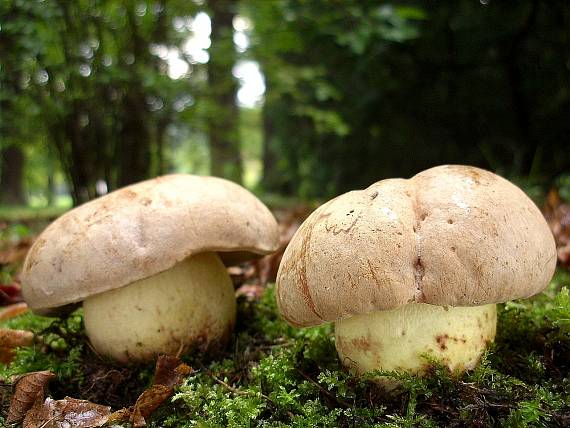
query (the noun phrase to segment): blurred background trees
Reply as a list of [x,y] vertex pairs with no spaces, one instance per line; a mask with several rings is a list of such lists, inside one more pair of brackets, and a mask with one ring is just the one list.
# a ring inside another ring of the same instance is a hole
[[68,193],[75,205],[118,187],[160,174],[176,171],[223,176],[267,192],[306,197],[326,197],[391,176],[409,176],[422,169],[441,163],[467,163],[482,166],[510,177],[529,178],[545,185],[570,169],[570,32],[570,4],[564,0],[552,1],[526,0],[518,2],[477,1],[279,0],[77,0],[5,0],[0,3],[0,193],[1,203],[45,205],[64,201]]

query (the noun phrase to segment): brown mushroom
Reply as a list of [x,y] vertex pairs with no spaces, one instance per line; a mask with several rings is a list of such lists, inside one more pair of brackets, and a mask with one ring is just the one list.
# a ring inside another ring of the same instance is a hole
[[294,326],[311,326],[335,321],[336,346],[343,363],[359,373],[380,369],[421,373],[426,365],[424,354],[437,358],[453,370],[466,370],[476,365],[486,345],[494,339],[496,327],[495,303],[534,295],[544,289],[553,275],[556,263],[556,250],[552,235],[540,211],[520,189],[508,181],[487,171],[467,166],[440,166],[422,172],[410,179],[390,179],[377,182],[365,190],[349,192],[330,201],[316,210],[299,229],[286,250],[278,272],[276,296],[279,309],[286,320]]
[[41,314],[53,313],[62,307],[83,301],[86,331],[96,351],[122,362],[148,360],[160,353],[175,353],[181,349],[196,346],[207,347],[228,338],[234,324],[236,308],[233,287],[224,265],[234,263],[273,252],[278,244],[277,223],[268,209],[251,193],[238,185],[223,179],[179,174],[160,177],[129,186],[75,208],[55,221],[38,237],[25,260],[22,277],[23,296],[32,310]]

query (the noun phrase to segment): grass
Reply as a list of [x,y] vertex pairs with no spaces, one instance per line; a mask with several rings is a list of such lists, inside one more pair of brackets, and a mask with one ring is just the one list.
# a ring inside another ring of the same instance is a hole
[[[381,374],[401,380],[404,388],[399,395],[386,395],[369,379],[352,377],[338,364],[331,325],[299,330],[289,326],[277,316],[272,287],[255,303],[239,300],[239,319],[234,340],[225,352],[214,356],[191,356],[186,360],[196,371],[178,389],[170,401],[154,412],[150,427],[332,427],[393,427],[478,426],[543,427],[570,426],[570,294],[570,273],[559,271],[546,291],[533,299],[500,305],[497,340],[474,371],[463,374],[450,373],[433,361],[429,377],[422,378],[395,372]],[[68,395],[118,407],[130,404],[151,380],[153,366],[113,367],[95,357],[86,344],[83,332],[81,310],[63,320],[43,318],[28,314],[4,323],[11,328],[27,328],[36,332],[40,338],[34,346],[20,349],[14,362],[9,366],[0,367],[0,377],[5,378],[34,370],[52,369],[58,377],[51,385],[51,392],[57,399]]]

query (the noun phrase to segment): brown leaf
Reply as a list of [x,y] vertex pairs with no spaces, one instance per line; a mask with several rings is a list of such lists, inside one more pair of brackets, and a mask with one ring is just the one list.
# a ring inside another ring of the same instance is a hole
[[558,257],[561,264],[567,268],[570,268],[570,205],[563,202],[556,190],[551,190],[547,196],[546,203],[543,210],[545,216],[554,236],[556,242]]
[[0,328],[0,347],[12,347],[27,346],[31,344],[33,340],[33,333],[29,331],[25,330],[21,330],[9,329]]
[[275,282],[280,263],[286,248],[305,217],[305,211],[301,213],[295,212],[291,213],[286,222],[280,224],[280,244],[276,252],[268,256],[263,257],[255,262],[257,269],[261,286],[265,287],[268,282]]
[[130,421],[134,428],[146,426],[146,419],[173,393],[173,388],[168,386],[155,384],[141,394],[137,400],[130,418]]
[[285,250],[293,236],[302,223],[310,214],[313,210],[313,207],[306,205],[299,205],[291,208],[276,210],[274,213],[279,221],[279,226],[280,242],[277,250],[272,254],[259,259],[243,263],[238,266],[234,266],[228,267],[228,272],[232,280],[238,296],[243,295],[250,301],[258,299],[261,295],[268,282],[274,282],[276,279],[278,268]]
[[131,415],[131,411],[126,408],[124,408],[119,410],[112,413],[109,417],[107,421],[107,425],[112,425],[129,421]]
[[155,372],[153,384],[156,385],[162,385],[171,387],[177,382],[175,370],[177,366],[181,364],[181,360],[177,356],[164,355],[160,355],[157,360],[155,368]]
[[15,348],[32,345],[34,336],[32,332],[24,330],[17,330],[0,328],[0,362],[7,364],[13,360]]
[[11,401],[10,407],[8,412],[7,423],[17,423],[21,422],[28,411],[39,398],[43,402],[43,392],[48,382],[56,375],[50,371],[40,371],[27,374],[23,376],[17,381],[14,395]]
[[43,390],[39,391],[35,401],[34,401],[33,405],[27,412],[23,421],[23,428],[33,428],[44,427],[49,426],[43,422],[50,419],[50,413],[48,408],[44,406]]
[[128,420],[135,428],[146,426],[146,420],[173,392],[174,387],[180,384],[185,377],[192,373],[192,369],[175,356],[161,355],[157,360],[153,385],[142,393],[138,398],[132,410],[127,409],[123,409],[111,415],[110,421],[117,422]]
[[21,287],[18,281],[14,281],[13,283],[9,284],[0,284],[0,306],[10,305],[16,303],[22,302],[23,298],[21,294]]
[[0,310],[0,321],[10,319],[20,315],[29,311],[29,306],[24,302],[19,303],[15,303],[5,307]]
[[41,405],[35,404],[32,409],[28,412],[24,420],[23,428],[68,428],[72,427],[77,428],[94,428],[103,426],[108,420],[111,414],[110,407],[96,404],[83,400],[66,397],[62,400],[54,400],[48,397]]
[[157,360],[156,369],[155,367],[154,385],[162,385],[173,388],[175,386],[180,384],[183,378],[189,375],[192,371],[192,369],[181,361],[178,357],[166,355],[160,355]]

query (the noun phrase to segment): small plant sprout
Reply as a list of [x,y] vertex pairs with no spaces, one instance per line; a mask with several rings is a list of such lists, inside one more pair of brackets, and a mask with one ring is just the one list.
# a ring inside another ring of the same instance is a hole
[[346,193],[321,206],[303,223],[286,250],[278,272],[276,298],[280,312],[291,325],[302,327],[335,321],[336,347],[343,364],[359,374],[377,370],[394,370],[423,374],[430,358],[439,360],[451,370],[463,371],[474,367],[489,343],[494,340],[496,329],[496,303],[531,296],[544,289],[553,275],[556,263],[556,251],[553,237],[540,211],[520,189],[508,181],[487,171],[471,167],[447,165],[426,170],[409,179],[391,179],[380,181],[363,190]]
[[41,314],[55,314],[83,301],[86,332],[95,350],[120,362],[152,360],[159,353],[172,354],[195,347],[205,349],[229,339],[235,321],[236,307],[233,285],[224,266],[273,252],[278,244],[278,230],[276,221],[268,209],[252,194],[237,184],[218,178],[187,175],[169,175],[142,182],[116,191],[74,209],[53,222],[36,240],[24,263],[22,281],[24,298],[34,312]]

